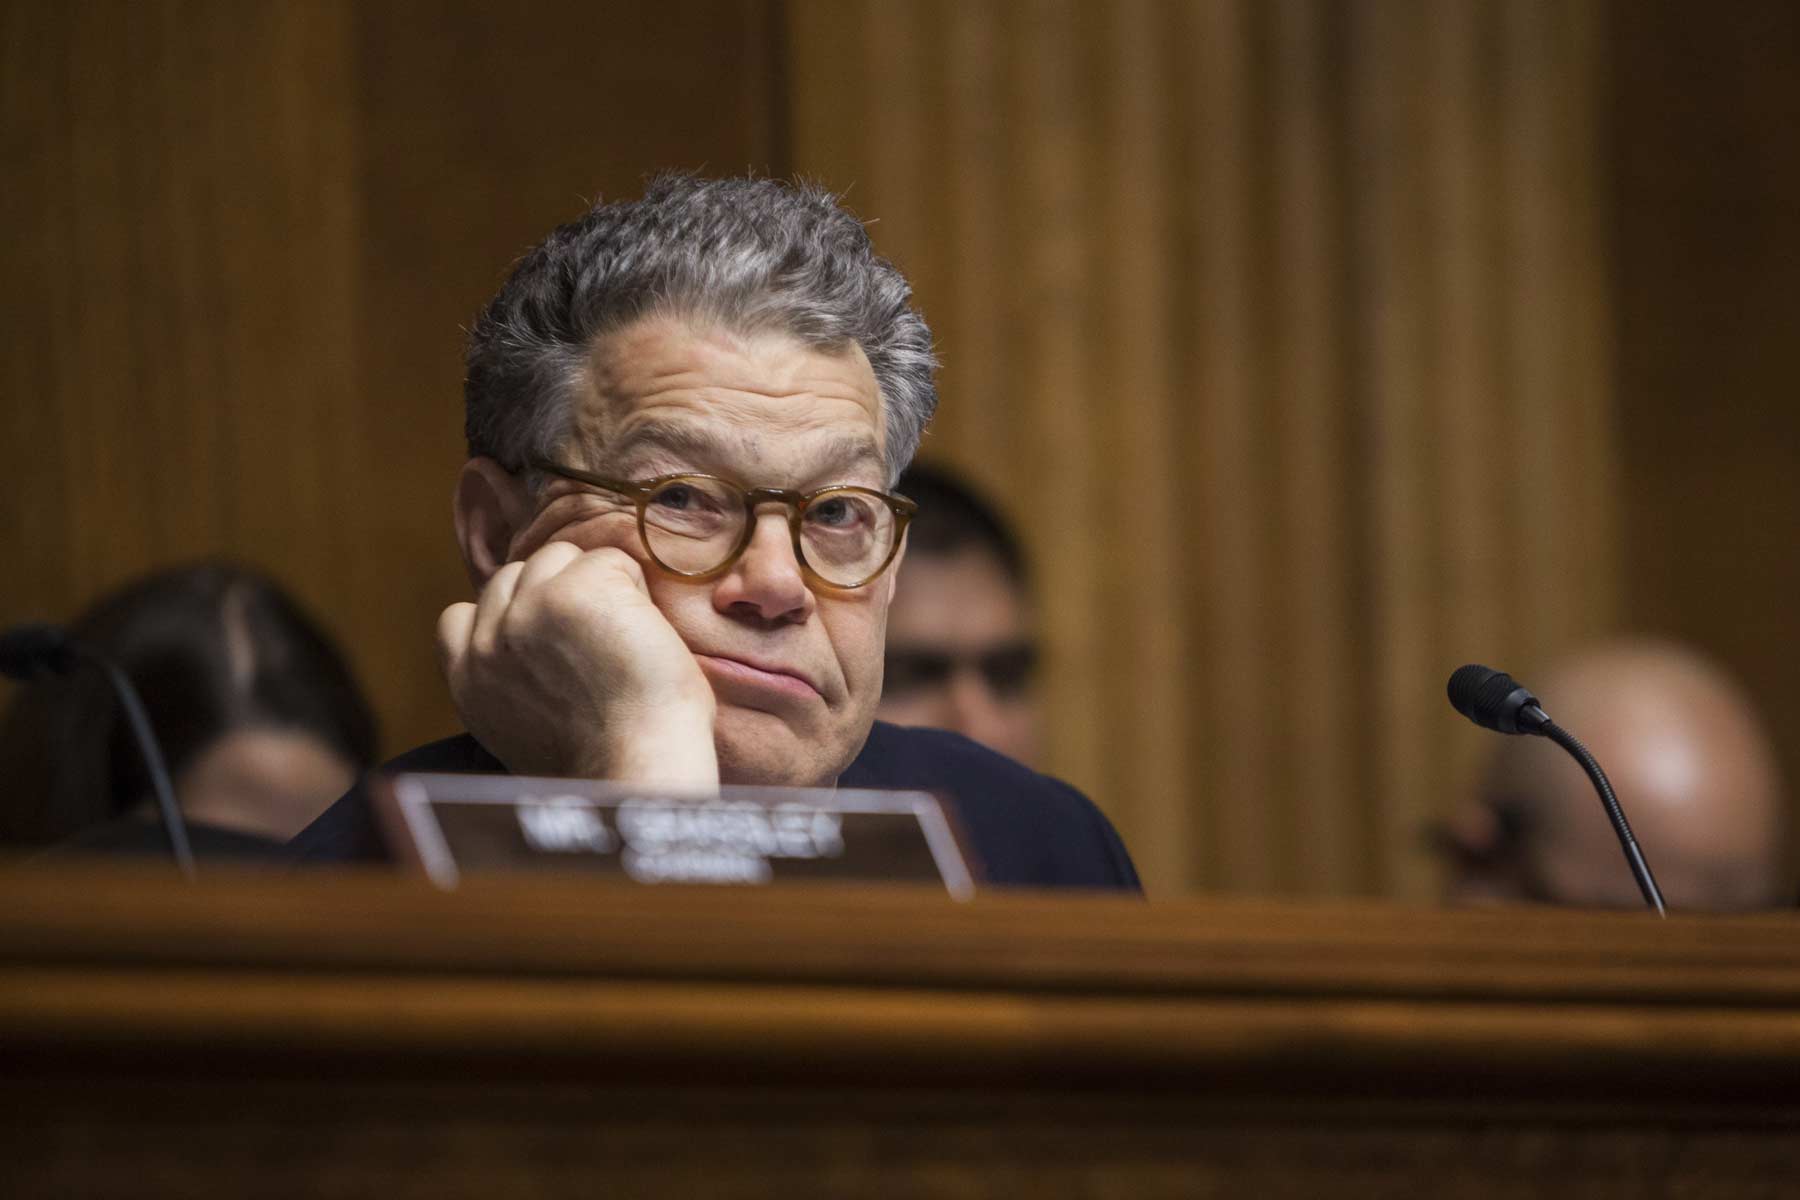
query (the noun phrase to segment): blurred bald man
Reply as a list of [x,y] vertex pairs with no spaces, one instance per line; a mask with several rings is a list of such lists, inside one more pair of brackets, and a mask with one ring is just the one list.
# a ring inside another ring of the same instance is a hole
[[[1546,712],[1582,739],[1605,768],[1671,910],[1739,911],[1788,905],[1793,897],[1785,866],[1786,814],[1779,771],[1769,739],[1746,695],[1721,669],[1692,652],[1667,643],[1638,641],[1604,644],[1559,664],[1534,681]],[[1452,904],[1531,902],[1595,908],[1633,908],[1643,903],[1603,808],[1582,769],[1563,750],[1538,737],[1495,738],[1476,801],[1453,816],[1444,839],[1451,858],[1445,899]]]

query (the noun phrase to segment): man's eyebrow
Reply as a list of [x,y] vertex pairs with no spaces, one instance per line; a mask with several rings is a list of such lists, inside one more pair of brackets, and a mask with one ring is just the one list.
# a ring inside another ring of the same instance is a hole
[[[720,431],[696,423],[663,421],[639,424],[604,450],[606,461],[624,467],[644,451],[661,451],[694,468],[725,465],[728,461],[757,461],[763,457],[757,438],[735,430]],[[834,435],[819,444],[808,468],[809,475],[833,477],[859,467],[872,466],[884,473],[885,461],[872,437],[845,434]]]
[[679,458],[704,460],[720,458],[727,448],[726,441],[707,429],[689,423],[667,422],[653,422],[638,425],[604,450],[604,457],[614,463],[624,463],[644,450],[660,450]]
[[866,436],[839,435],[820,445],[813,473],[838,478],[859,467],[870,466],[885,477],[885,461],[874,440]]

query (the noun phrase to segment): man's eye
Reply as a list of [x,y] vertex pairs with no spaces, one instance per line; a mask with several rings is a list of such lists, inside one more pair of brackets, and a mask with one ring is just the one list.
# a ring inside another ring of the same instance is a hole
[[1030,689],[1035,679],[1039,663],[1039,656],[1036,646],[1027,643],[1000,647],[982,654],[976,661],[977,667],[990,690],[998,697],[1008,699],[1021,696]]
[[723,493],[700,484],[673,483],[656,492],[651,499],[651,507],[666,513],[681,513],[697,515],[716,515],[728,507],[728,499]]
[[817,501],[806,508],[806,519],[809,524],[831,529],[846,529],[871,522],[872,516],[867,505],[858,498],[849,496],[832,496]]
[[944,686],[955,668],[953,655],[925,650],[890,649],[885,658],[883,693],[891,699],[920,691]]
[[656,528],[691,536],[713,536],[730,529],[741,510],[726,489],[703,480],[676,480],[664,485],[652,495],[645,511],[646,520]]

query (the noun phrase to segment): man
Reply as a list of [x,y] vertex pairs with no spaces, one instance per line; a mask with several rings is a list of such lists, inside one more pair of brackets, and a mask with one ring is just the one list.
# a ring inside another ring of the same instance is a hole
[[[1652,642],[1624,642],[1595,647],[1542,675],[1537,693],[1553,718],[1583,740],[1606,770],[1670,910],[1747,910],[1785,905],[1791,897],[1785,874],[1785,812],[1774,753],[1747,697],[1720,669],[1683,648]],[[1562,750],[1541,738],[1495,739],[1477,802],[1454,817],[1445,840],[1452,857],[1446,897],[1451,903],[1534,902],[1598,908],[1636,908],[1643,903],[1603,809],[1582,769]]]
[[[1002,884],[1137,887],[1130,861],[1107,821],[1077,792],[950,734],[875,725],[887,613],[912,504],[886,490],[911,458],[936,403],[930,335],[899,272],[874,255],[865,230],[826,193],[767,181],[661,178],[636,202],[603,204],[552,234],[521,262],[470,333],[465,392],[469,454],[454,496],[455,529],[478,599],[448,607],[437,634],[450,691],[469,734],[417,750],[388,765],[395,770],[481,770],[636,781],[684,789],[724,784],[925,788],[950,794],[990,881]],[[367,857],[380,852],[364,798],[353,791],[294,843],[302,857]]]
[[898,490],[920,506],[908,529],[907,551],[888,619],[883,695],[877,717],[896,724],[950,729],[1024,763],[1035,764],[1040,751],[1041,719],[1034,683],[1038,662],[1025,560],[1016,538],[995,509],[949,472],[915,464],[901,478]]

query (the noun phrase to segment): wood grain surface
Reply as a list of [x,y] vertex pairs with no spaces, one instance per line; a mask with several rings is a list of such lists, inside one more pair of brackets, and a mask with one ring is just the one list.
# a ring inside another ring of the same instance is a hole
[[804,172],[840,189],[914,281],[942,351],[944,408],[925,449],[999,491],[1029,532],[1046,624],[1052,768],[1089,791],[1118,823],[1155,891],[1426,897],[1435,879],[1419,826],[1457,802],[1485,741],[1442,704],[1442,679],[1461,661],[1487,659],[1528,680],[1543,661],[1598,633],[1642,628],[1691,639],[1747,678],[1799,780],[1800,558],[1789,545],[1800,518],[1800,357],[1795,356],[1800,45],[1792,3],[1562,0],[1151,0],[1105,4],[987,0],[661,0],[603,5],[230,0],[117,4],[0,0],[0,389],[1,620],[63,619],[140,571],[209,554],[263,565],[321,615],[364,673],[393,751],[454,731],[430,642],[436,613],[468,590],[450,535],[447,497],[460,460],[460,330],[518,253],[597,195],[631,194],[658,167]]
[[470,591],[452,536],[449,497],[462,460],[462,331],[520,254],[600,196],[633,195],[659,169],[780,170],[778,35],[765,0],[668,0],[620,8],[553,0],[521,12],[473,0],[420,4],[211,0],[79,5],[10,0],[0,5],[0,111],[8,185],[0,188],[0,438],[12,467],[0,474],[6,585],[0,592],[0,620],[66,620],[106,591],[147,570],[206,557],[231,557],[269,570],[340,638],[369,690],[392,753],[456,730],[431,643],[437,613]]
[[1375,905],[1155,904],[1098,896],[988,895],[966,905],[907,889],[643,889],[540,878],[478,879],[447,895],[415,880],[373,875],[215,876],[189,888],[165,876],[13,870],[0,871],[0,1174],[22,1195],[179,1194],[537,1195],[600,1186],[619,1194],[1004,1196],[1025,1185],[1052,1196],[1395,1194],[1424,1185],[1445,1196],[1665,1195],[1685,1182],[1708,1195],[1777,1195],[1800,1115],[1790,1082],[1800,1063],[1800,953],[1790,918],[1653,921],[1635,914],[1437,913]]
[[[944,410],[925,449],[1003,495],[1037,561],[1048,657],[1049,767],[1090,792],[1118,823],[1152,888],[1168,892],[1430,895],[1436,878],[1419,831],[1456,796],[1482,743],[1448,714],[1442,683],[1464,660],[1534,661],[1614,623],[1614,443],[1602,215],[1601,4],[1244,2],[1015,5],[993,1],[797,3],[788,6],[794,166],[847,190],[882,248],[908,271],[942,345]],[[948,188],[928,186],[934,147],[954,176]]]

